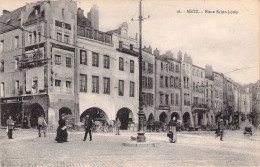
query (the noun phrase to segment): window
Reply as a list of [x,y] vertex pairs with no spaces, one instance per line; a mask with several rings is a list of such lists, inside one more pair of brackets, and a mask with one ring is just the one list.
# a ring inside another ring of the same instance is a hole
[[99,55],[96,53],[92,52],[92,66],[98,67],[99,65]]
[[172,92],[171,97],[171,105],[174,105],[174,94]]
[[71,58],[70,57],[66,57],[66,67],[71,68],[72,64],[71,66]]
[[145,96],[145,106],[149,105],[149,93],[146,93]]
[[134,61],[132,60],[130,60],[130,73],[134,73]]
[[82,50],[80,52],[80,64],[88,65],[87,64],[87,52]]
[[176,64],[176,72],[179,73],[179,66],[180,65]]
[[155,95],[151,94],[151,105],[154,105],[154,96]]
[[66,81],[66,93],[70,93],[68,94],[72,93],[71,90],[72,86],[71,81]]
[[87,75],[81,74],[80,75],[79,85],[80,87],[80,92],[87,92]]
[[130,44],[130,50],[133,50],[133,44]]
[[110,67],[110,57],[108,55],[104,55],[104,68],[105,68],[109,69]]
[[146,85],[147,77],[143,76],[142,77],[142,88],[146,88],[146,87],[147,83]]
[[104,94],[110,94],[110,78],[105,78],[104,76],[103,80],[104,84]]
[[38,42],[42,41],[41,40],[41,32],[38,32]]
[[134,82],[130,82],[130,97],[134,97],[134,93],[135,87]]
[[153,78],[148,78],[148,89],[153,89]]
[[62,34],[61,33],[57,33],[57,41],[60,42],[62,41]]
[[124,94],[124,81],[123,80],[119,80],[119,96],[123,96]]
[[166,64],[166,71],[168,71],[168,64]]
[[15,84],[15,88],[16,92],[19,92],[19,87],[20,89],[19,85],[20,87],[19,82],[19,80],[16,80]]
[[169,105],[169,95],[166,94],[165,97],[165,104],[168,105]]
[[60,65],[61,63],[61,56],[59,55],[55,55],[55,65]]
[[71,88],[71,81],[66,81],[66,88]]
[[142,71],[145,71],[146,70],[145,63],[146,62],[142,61]]
[[153,73],[153,64],[149,63],[148,66],[148,73],[151,74]]
[[19,36],[15,36],[14,41],[14,48],[18,48],[19,46]]
[[175,102],[176,106],[179,106],[179,94],[175,94],[176,98],[175,96],[176,102],[176,104]]
[[61,80],[55,80],[55,85],[56,87],[60,87],[61,85]]
[[123,41],[119,41],[119,47],[120,49],[123,48]]
[[92,93],[99,93],[99,77],[97,76],[92,76]]
[[29,37],[29,44],[32,44],[32,34],[30,32]]
[[168,77],[165,77],[165,87],[168,87]]
[[161,68],[163,71],[163,63],[161,61]]
[[160,76],[160,86],[162,89],[163,85],[163,76]]
[[[38,79],[36,76],[34,79],[33,77],[32,84],[32,92],[33,94],[38,93]],[[55,87],[56,85],[56,79],[55,81]]]
[[17,56],[15,59],[15,69],[17,69],[19,64],[18,65],[19,61],[19,58]]
[[4,50],[4,40],[1,40],[0,43],[0,52],[3,52]]
[[160,105],[164,104],[163,103],[163,94],[160,94]]
[[4,65],[4,60],[1,61],[0,72],[4,72],[5,66],[4,68],[5,63]]
[[38,42],[37,41],[37,35],[35,30],[33,33],[34,43]]
[[119,60],[119,69],[120,71],[124,71],[124,62],[123,58],[120,57]]
[[142,92],[142,96],[141,103],[143,105],[145,105],[145,97],[146,97],[144,92]]
[[64,42],[68,44],[69,44],[69,35],[64,35]]
[[5,83],[3,82],[1,83],[0,92],[0,96],[5,96]]

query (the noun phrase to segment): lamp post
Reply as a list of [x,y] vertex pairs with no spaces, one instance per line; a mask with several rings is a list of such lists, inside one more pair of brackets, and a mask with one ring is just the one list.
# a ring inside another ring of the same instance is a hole
[[145,117],[145,114],[143,110],[142,97],[142,58],[143,60],[142,55],[142,23],[143,19],[142,14],[142,0],[140,0],[139,7],[139,104],[138,121],[138,131],[137,142],[145,142],[146,140],[145,136],[143,135],[145,134],[144,132],[143,125]]

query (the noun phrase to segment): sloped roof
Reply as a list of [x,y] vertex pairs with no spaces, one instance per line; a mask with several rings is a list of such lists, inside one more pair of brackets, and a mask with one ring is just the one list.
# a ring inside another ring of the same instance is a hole
[[155,57],[159,60],[167,61],[172,60],[170,61],[181,62],[175,58],[166,56],[167,55],[160,55]]
[[107,33],[115,33],[120,35],[120,28],[118,28],[114,30],[107,31]]
[[[0,22],[4,22],[4,23],[1,23],[0,30],[0,34],[4,33],[5,32],[12,31],[10,30],[17,29],[14,27],[20,27],[21,23],[21,13],[26,7],[24,6],[22,7],[21,7],[15,10],[8,13],[3,14],[0,18]],[[5,22],[6,24],[4,24]],[[13,26],[10,26],[11,25]]]
[[77,15],[77,25],[80,26],[86,27],[90,29],[94,29],[93,28],[90,21],[88,20],[90,19],[88,19],[83,15],[78,12]]

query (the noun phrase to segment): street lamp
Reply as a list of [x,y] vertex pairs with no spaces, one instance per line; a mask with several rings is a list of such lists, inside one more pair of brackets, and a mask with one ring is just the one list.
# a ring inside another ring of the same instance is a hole
[[143,60],[142,55],[142,23],[143,19],[142,14],[142,0],[140,0],[139,7],[139,104],[138,121],[138,131],[137,142],[145,142],[146,140],[145,136],[144,135],[144,129],[143,125],[145,117],[145,114],[143,110],[142,97],[142,58]]

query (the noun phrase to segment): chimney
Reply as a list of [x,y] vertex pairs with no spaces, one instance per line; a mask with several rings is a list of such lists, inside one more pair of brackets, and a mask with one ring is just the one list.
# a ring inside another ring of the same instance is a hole
[[88,12],[87,16],[89,20],[90,21],[93,28],[97,30],[99,30],[99,11],[97,5],[93,5],[93,6],[90,11],[91,12]]
[[182,52],[180,50],[178,53],[178,60],[181,61],[182,61]]
[[3,15],[11,12],[9,11],[4,9],[3,11]]
[[84,17],[84,10],[80,8],[78,8],[77,13],[79,15],[83,15]]
[[152,48],[149,44],[148,53],[152,54]]
[[157,56],[161,55],[160,54],[160,51],[156,48],[154,51],[154,55]]

